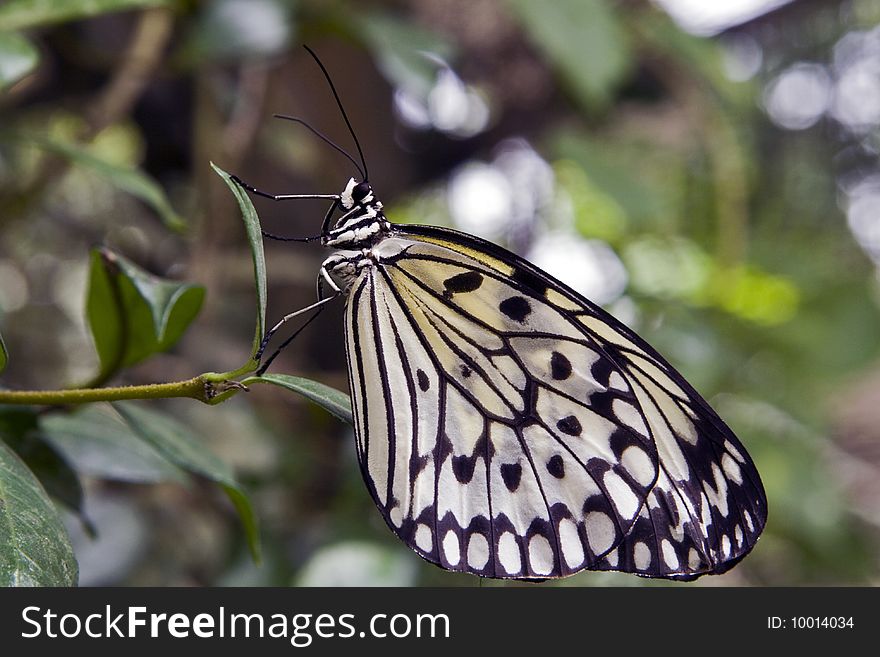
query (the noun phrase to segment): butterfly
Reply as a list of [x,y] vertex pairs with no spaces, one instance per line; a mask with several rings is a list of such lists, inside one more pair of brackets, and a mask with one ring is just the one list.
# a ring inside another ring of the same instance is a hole
[[693,387],[650,345],[603,309],[526,260],[486,240],[442,227],[392,224],[369,182],[363,153],[327,70],[309,49],[323,71],[356,144],[363,167],[334,143],[358,168],[361,180],[351,178],[340,195],[271,195],[235,179],[252,192],[276,199],[332,198],[319,238],[323,246],[336,250],[322,264],[318,278],[319,301],[285,320],[344,296],[345,341],[358,459],[366,486],[389,528],[419,556],[445,569],[486,577],[535,580],[563,577],[585,570],[622,571],[648,577],[686,580],[727,571],[751,551],[766,524],[767,498],[755,464],[737,437]]

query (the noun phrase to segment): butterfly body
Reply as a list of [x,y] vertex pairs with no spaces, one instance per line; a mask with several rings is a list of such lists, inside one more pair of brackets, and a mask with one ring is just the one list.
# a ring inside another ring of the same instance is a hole
[[337,250],[323,263],[319,279],[346,296],[345,335],[359,461],[368,489],[389,527],[420,556],[446,569],[497,578],[543,579],[565,576],[585,569],[626,571],[645,576],[685,579],[728,570],[752,549],[766,522],[766,497],[755,466],[737,438],[695,390],[649,345],[602,309],[525,260],[484,240],[451,230],[427,226],[398,226],[388,221],[368,182],[350,181],[325,218],[321,243]]

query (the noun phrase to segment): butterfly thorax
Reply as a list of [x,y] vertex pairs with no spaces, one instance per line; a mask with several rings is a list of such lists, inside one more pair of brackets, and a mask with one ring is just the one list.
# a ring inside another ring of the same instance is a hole
[[365,180],[357,184],[352,177],[340,195],[335,208],[341,209],[342,214],[333,220],[328,214],[322,237],[322,245],[339,249],[326,259],[321,269],[328,273],[341,284],[341,289],[347,293],[364,268],[372,266],[380,257],[373,249],[392,233],[392,225],[383,214],[383,204],[376,199],[371,187]]
[[385,237],[391,231],[391,225],[384,215],[382,202],[377,200],[368,182],[364,181],[357,183],[352,177],[340,196],[338,204],[343,213],[332,223],[332,227],[326,225],[322,240],[322,245],[341,248],[358,249],[368,248]]

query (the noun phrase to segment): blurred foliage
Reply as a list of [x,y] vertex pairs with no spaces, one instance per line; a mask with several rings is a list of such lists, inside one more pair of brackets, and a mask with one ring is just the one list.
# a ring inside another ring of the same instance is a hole
[[42,27],[56,23],[76,20],[129,9],[170,4],[169,0],[75,0],[60,3],[52,0],[7,0],[0,9],[0,23],[4,30],[17,30]]
[[[349,150],[352,144],[325,83],[299,44],[309,43],[331,71],[365,150],[372,181],[394,221],[460,225],[529,255],[547,235],[606,244],[618,262],[594,265],[596,285],[618,269],[626,274],[609,308],[658,348],[709,399],[748,447],[762,475],[770,501],[770,523],[753,553],[731,572],[696,585],[877,584],[880,497],[861,494],[865,482],[880,480],[877,365],[880,354],[880,297],[872,251],[847,225],[854,191],[876,174],[878,125],[848,126],[833,102],[799,130],[783,129],[767,91],[795,64],[809,61],[833,81],[844,79],[843,54],[877,31],[880,15],[873,0],[799,0],[710,39],[689,35],[648,1],[417,0],[325,3],[312,0],[131,1],[127,0],[11,1],[0,6],[0,366],[8,388],[57,388],[86,381],[118,385],[177,380],[250,362],[266,322],[313,302],[320,248],[262,241],[251,202],[222,170],[228,188],[211,172],[210,161],[271,192],[337,192],[352,173],[350,163],[298,126],[269,119],[274,112],[299,116]],[[350,426],[290,391],[301,392],[346,419],[344,348],[339,309],[327,311],[294,341],[249,393],[210,408],[188,400],[51,410],[0,407],[0,492],[0,510],[15,536],[0,535],[0,571],[23,582],[65,584],[75,581],[75,549],[82,584],[326,584],[477,585],[477,580],[426,565],[389,533],[362,484]],[[313,236],[325,209],[314,204],[256,201],[266,229],[283,236]],[[626,574],[583,573],[559,585],[658,585]],[[15,554],[31,554],[54,568],[34,573]],[[247,555],[257,550],[257,516],[264,557],[258,568]],[[477,189],[476,202],[463,203],[461,189]]]
[[621,25],[620,18],[611,5],[604,0],[561,0],[551,3],[537,3],[526,0],[507,0],[519,19],[523,28],[554,65],[565,82],[569,84],[577,98],[587,108],[602,109],[610,103],[613,94],[632,64],[628,31]]
[[36,49],[29,40],[20,34],[12,33],[0,33],[0,91],[17,81],[32,71],[38,63],[39,55]]
[[249,500],[235,478],[227,464],[206,450],[197,438],[183,425],[166,414],[149,411],[136,405],[119,403],[113,406],[142,441],[152,446],[163,456],[171,462],[187,471],[218,483],[227,495],[238,513],[244,526],[247,541],[255,560],[259,563],[260,549],[257,522]]

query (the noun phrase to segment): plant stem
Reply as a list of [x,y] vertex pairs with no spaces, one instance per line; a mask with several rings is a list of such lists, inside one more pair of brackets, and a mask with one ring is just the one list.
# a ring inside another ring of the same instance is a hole
[[109,401],[189,397],[210,404],[216,395],[226,389],[221,385],[216,385],[206,377],[200,376],[189,380],[157,384],[140,385],[100,388],[85,388],[61,390],[38,390],[34,391],[0,390],[0,404],[63,405]]

